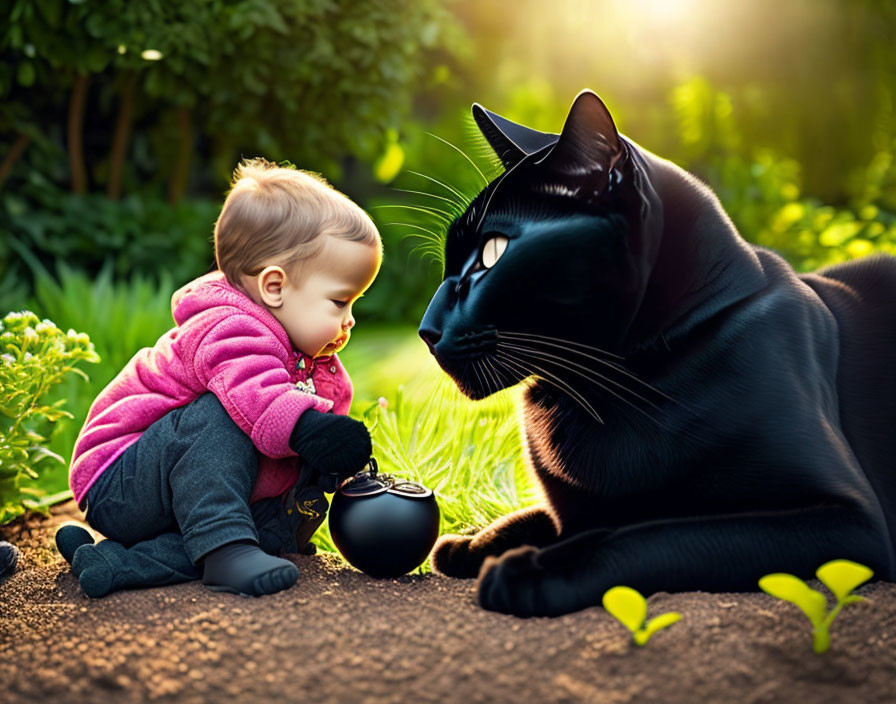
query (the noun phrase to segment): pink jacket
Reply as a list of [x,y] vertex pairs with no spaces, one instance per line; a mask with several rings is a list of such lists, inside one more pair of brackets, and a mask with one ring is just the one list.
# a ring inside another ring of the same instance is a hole
[[347,415],[353,392],[351,381],[336,354],[315,359],[313,367],[314,394],[296,388],[297,381],[304,380],[309,370],[297,370],[299,354],[294,350],[282,325],[266,309],[229,284],[218,270],[194,280],[177,291],[172,298],[172,311],[176,326],[160,338],[152,348],[141,349],[93,402],[75,445],[68,483],[82,509],[84,496],[102,472],[152,424],[173,409],[187,405],[208,391],[213,392],[239,427],[249,435],[260,454],[259,473],[249,502],[281,494],[297,482],[300,465],[288,442],[295,423],[307,408]]

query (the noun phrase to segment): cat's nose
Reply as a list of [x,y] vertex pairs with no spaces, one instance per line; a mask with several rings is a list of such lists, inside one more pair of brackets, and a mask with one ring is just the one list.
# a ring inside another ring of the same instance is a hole
[[429,329],[421,328],[417,332],[427,345],[431,353],[435,355],[434,347],[441,338],[441,332]]

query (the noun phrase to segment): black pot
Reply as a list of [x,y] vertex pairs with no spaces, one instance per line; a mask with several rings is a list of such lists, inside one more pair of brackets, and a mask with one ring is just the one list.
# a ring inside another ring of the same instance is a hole
[[343,482],[332,498],[328,515],[330,533],[337,548],[349,563],[371,576],[379,578],[397,577],[411,571],[426,559],[439,534],[440,512],[433,492],[419,483],[403,480],[388,474],[378,474],[376,460],[371,458],[370,469],[360,472]]

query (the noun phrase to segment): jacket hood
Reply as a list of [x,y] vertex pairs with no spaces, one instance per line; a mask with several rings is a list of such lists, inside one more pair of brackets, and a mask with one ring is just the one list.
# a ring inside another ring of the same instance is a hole
[[176,291],[172,296],[171,305],[174,321],[180,326],[202,312],[221,306],[235,307],[256,317],[271,316],[266,310],[251,300],[248,296],[229,284],[221,271],[215,271],[191,281]]
[[287,350],[295,351],[283,326],[267,309],[256,303],[244,293],[229,283],[222,272],[218,270],[193,280],[185,285],[174,293],[171,300],[172,314],[175,322],[179,327],[192,318],[212,309],[223,307],[235,308],[237,312],[248,314],[262,322],[274,333]]

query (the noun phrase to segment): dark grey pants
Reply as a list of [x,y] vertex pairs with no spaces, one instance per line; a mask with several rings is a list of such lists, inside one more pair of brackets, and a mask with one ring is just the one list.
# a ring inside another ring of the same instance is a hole
[[86,521],[107,538],[96,545],[115,571],[115,588],[167,585],[202,578],[202,557],[213,549],[237,540],[250,540],[272,555],[295,549],[295,540],[286,521],[280,496],[248,503],[257,476],[259,455],[250,438],[237,426],[212,392],[187,405],[173,410],[151,425],[112,465],[108,466],[87,493]]

